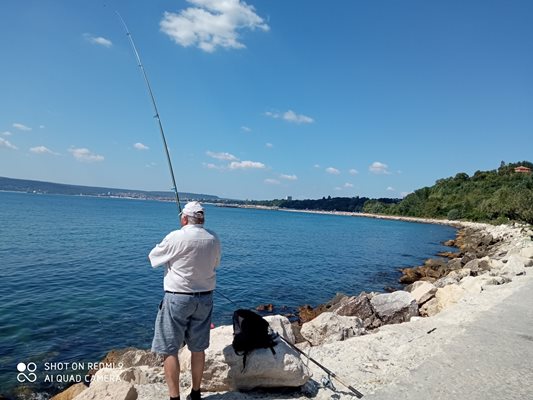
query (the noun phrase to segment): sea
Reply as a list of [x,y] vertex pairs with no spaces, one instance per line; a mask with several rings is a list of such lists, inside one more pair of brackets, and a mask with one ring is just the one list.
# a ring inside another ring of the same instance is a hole
[[[149,251],[171,231],[179,227],[176,203],[142,200],[0,192],[0,394],[15,398],[44,398],[73,382],[50,381],[48,373],[52,367],[79,370],[98,362],[110,350],[128,347],[149,348],[152,341],[154,321],[163,292],[163,269],[151,268],[147,258]],[[220,207],[206,204],[206,227],[216,231],[222,242],[222,261],[218,270],[213,321],[215,325],[230,324],[233,311],[237,308],[253,308],[263,304],[273,304],[276,310],[287,314],[306,304],[316,306],[331,299],[338,293],[355,295],[363,291],[383,291],[387,287],[398,287],[399,268],[420,265],[440,251],[450,251],[442,242],[455,237],[455,229],[448,226],[325,214]]]

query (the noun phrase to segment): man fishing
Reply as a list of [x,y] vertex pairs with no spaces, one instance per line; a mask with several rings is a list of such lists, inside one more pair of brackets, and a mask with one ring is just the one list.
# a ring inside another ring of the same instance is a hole
[[216,268],[219,264],[221,253],[220,241],[215,233],[202,227],[205,220],[204,209],[199,202],[194,201],[186,204],[180,215],[181,229],[173,231],[151,250],[149,257],[152,267],[165,265],[164,284],[165,294],[157,315],[152,346],[152,351],[164,355],[164,367],[165,377],[169,390],[170,400],[178,400],[180,395],[179,380],[180,369],[178,355],[182,343],[186,343],[191,353],[192,390],[187,399],[194,400],[201,400],[200,388],[205,362],[205,350],[209,345],[211,320],[213,305],[213,293],[216,283]]

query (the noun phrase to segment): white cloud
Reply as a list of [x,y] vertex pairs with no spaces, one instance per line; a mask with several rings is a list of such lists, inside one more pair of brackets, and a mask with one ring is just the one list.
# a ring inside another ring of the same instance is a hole
[[317,169],[322,167],[318,164],[314,164],[314,168],[318,168]]
[[229,161],[236,161],[239,159],[238,158],[231,154],[226,152],[217,152],[207,151],[206,153],[209,157],[220,160]]
[[296,114],[294,111],[290,110],[283,114],[283,119],[287,121],[300,124],[301,123],[306,123],[306,124],[315,122],[314,121],[314,119],[308,116],[301,114]]
[[268,148],[272,148],[275,146],[271,143],[267,143],[264,145]]
[[234,161],[229,164],[229,169],[235,170],[236,169],[265,169],[266,165],[260,162],[248,161]]
[[285,174],[281,174],[280,177],[281,178],[287,180],[296,181],[298,179],[296,175],[292,174],[294,175]]
[[333,189],[336,191],[341,191],[342,189],[342,187],[338,187],[338,186]]
[[59,155],[59,153],[57,153],[51,150],[46,147],[41,145],[42,146],[38,146],[30,148],[30,152],[37,154],[44,154]]
[[13,123],[12,126],[13,127],[19,130],[24,131],[31,131],[32,129],[32,128],[20,123]]
[[392,192],[396,190],[392,187],[390,186],[389,186],[386,188],[386,190]]
[[239,31],[246,29],[268,31],[269,27],[260,16],[255,13],[254,7],[240,0],[186,0],[194,6],[176,13],[165,12],[160,24],[161,31],[166,34],[175,42],[184,47],[195,46],[206,52],[212,53],[219,47],[231,49],[241,49],[247,47],[239,39]]
[[344,185],[344,188],[352,188],[355,186],[351,183],[346,182]]
[[145,165],[147,169],[148,168],[152,168],[156,166],[157,164],[155,162],[151,162]]
[[276,185],[280,184],[280,181],[275,179],[269,178],[268,178],[264,180],[264,183],[269,184]]
[[405,197],[411,193],[413,192],[409,192],[405,191],[403,192],[400,193],[400,194],[402,198]]
[[1,135],[6,136],[10,136],[13,134],[9,131],[5,131],[1,133],[3,134]]
[[138,150],[147,150],[150,148],[142,143],[138,142],[134,144],[133,147]]
[[388,165],[380,162],[378,161],[374,162],[369,166],[369,171],[375,174],[390,174],[390,172],[388,170]]
[[333,167],[329,167],[325,169],[326,172],[333,175],[339,175],[340,173],[341,172],[337,169]]
[[19,149],[18,148],[12,144],[7,140],[3,138],[0,138],[0,148],[3,147],[15,150]]
[[225,169],[223,168],[225,167],[221,166],[211,163],[203,163],[204,167],[208,168],[209,169],[213,169],[218,170]]
[[44,129],[46,127],[44,125],[40,125],[39,127],[40,129]]
[[90,151],[89,149],[85,148],[71,148],[67,150],[72,154],[75,159],[81,162],[99,162],[104,161],[104,156],[95,154]]
[[112,47],[112,43],[110,40],[103,37],[98,36],[98,37],[92,35],[88,33],[86,33],[82,36],[89,42],[93,44],[102,46],[108,48]]
[[267,116],[274,119],[282,119],[289,122],[294,123],[300,124],[304,123],[306,124],[313,123],[314,119],[308,116],[301,114],[296,114],[293,110],[289,110],[283,113],[275,112],[268,111],[264,113]]
[[349,172],[350,175],[357,175],[359,172],[355,169],[350,169]]
[[241,126],[241,130],[245,132],[249,133],[253,130],[252,129],[246,126]]

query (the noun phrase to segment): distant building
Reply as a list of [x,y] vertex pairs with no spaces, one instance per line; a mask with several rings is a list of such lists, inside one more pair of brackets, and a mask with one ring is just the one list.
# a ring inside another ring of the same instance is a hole
[[287,196],[287,201],[292,201],[293,197],[292,199],[292,196]]
[[527,167],[523,166],[519,166],[514,168],[514,171],[518,173],[531,173],[531,169]]

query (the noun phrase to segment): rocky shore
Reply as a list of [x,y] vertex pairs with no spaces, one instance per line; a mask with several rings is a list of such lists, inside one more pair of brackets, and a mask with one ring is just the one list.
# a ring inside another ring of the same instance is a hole
[[[533,283],[530,273],[533,262],[533,232],[529,226],[515,224],[497,226],[463,222],[416,220],[420,222],[447,223],[461,228],[453,244],[458,252],[443,254],[445,258],[431,259],[421,266],[405,269],[400,280],[409,286],[392,293],[362,293],[356,296],[340,295],[328,303],[315,309],[307,307],[300,310],[301,325],[296,330],[285,316],[267,316],[272,328],[311,357],[321,363],[364,394],[379,398],[380,391],[405,378],[409,373],[440,352],[475,321],[516,292]],[[352,397],[353,393],[334,380],[330,380],[324,370],[319,368],[282,341],[275,348],[275,356],[268,349],[253,351],[243,371],[242,358],[232,351],[232,326],[221,326],[212,330],[211,345],[207,352],[203,388],[205,395],[218,399],[276,398],[283,399],[310,398],[323,399]],[[122,368],[97,370],[90,387],[78,383],[52,399],[58,400],[117,399],[168,399],[160,358],[144,350],[126,349],[108,354],[106,362],[120,364]],[[184,348],[180,354],[182,370],[181,383],[183,396],[190,391],[190,353]]]

